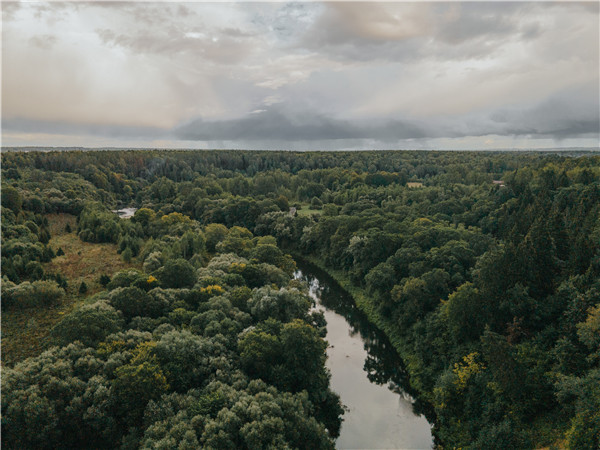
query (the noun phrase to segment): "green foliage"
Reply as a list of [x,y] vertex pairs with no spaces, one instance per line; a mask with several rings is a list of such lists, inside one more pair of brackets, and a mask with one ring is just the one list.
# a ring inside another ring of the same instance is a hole
[[250,376],[259,378],[263,377],[268,381],[272,381],[271,371],[278,365],[281,352],[281,346],[280,339],[276,336],[263,332],[253,330],[243,336],[239,343],[241,361],[243,366]]
[[142,448],[276,448],[329,449],[334,447],[323,426],[310,416],[311,404],[305,393],[293,394],[281,392],[259,380],[248,383],[235,389],[217,382],[210,385],[201,392],[191,391],[186,395],[163,397],[159,403],[150,402],[152,415],[147,414],[147,419],[153,424],[147,429],[142,442]]
[[80,341],[87,346],[94,346],[101,342],[109,335],[122,329],[123,325],[123,319],[122,314],[117,311],[104,300],[100,300],[92,304],[83,306],[75,310],[65,317],[52,329],[51,334],[54,341],[59,345],[67,345],[72,342]]
[[[2,225],[2,308],[56,304],[64,291],[35,284],[54,277],[46,264],[52,260],[50,229],[43,214],[65,212],[78,215],[78,234],[84,241],[116,243],[123,258],[143,261],[145,270],[116,273],[107,285],[112,312],[83,310],[87,318],[64,318],[91,345],[99,345],[98,355],[74,356],[83,350],[60,350],[10,372],[3,418],[6,443],[12,448],[145,446],[150,447],[330,447],[323,425],[335,436],[340,401],[328,390],[316,328],[308,330],[310,301],[289,284],[295,265],[286,252],[307,253],[344,278],[361,306],[388,334],[407,363],[410,380],[420,398],[435,405],[437,420],[434,431],[444,447],[524,448],[562,443],[572,448],[598,447],[597,392],[600,227],[600,158],[585,154],[421,152],[172,152],[138,151],[134,152],[3,152]],[[47,364],[56,380],[71,382],[61,401],[43,381],[39,364]],[[141,207],[131,220],[120,220],[108,207],[133,203]],[[126,325],[138,334],[111,338],[100,329]],[[150,395],[135,398],[135,379],[148,386]],[[158,343],[143,351],[136,346],[153,338]],[[76,338],[62,329],[64,344]],[[186,362],[184,343],[194,350]],[[131,414],[121,403],[132,400]],[[89,319],[88,329],[75,324]],[[302,214],[289,214],[291,204]],[[543,437],[538,428],[553,430]],[[290,393],[303,387],[308,394]],[[305,356],[303,345],[315,353]]]
[[143,289],[147,289],[151,287],[148,282],[148,275],[136,269],[126,269],[118,272],[114,274],[112,278],[107,285],[107,289],[112,290],[121,287],[137,287]]
[[57,283],[53,281],[34,281],[33,283],[27,282],[16,285],[13,283],[2,282],[2,308],[19,308],[46,307],[58,304],[64,296],[65,293],[63,289],[59,287]]
[[2,207],[11,209],[15,213],[19,213],[22,207],[23,201],[21,195],[17,189],[11,186],[7,185],[3,185],[2,188],[2,196],[1,194]]
[[241,270],[241,274],[249,287],[254,288],[272,284],[279,286],[286,285],[290,278],[284,271],[270,264],[261,263],[259,264],[249,264]]
[[128,321],[137,316],[156,318],[162,316],[169,307],[168,301],[160,297],[151,295],[139,288],[133,286],[131,287],[118,288],[111,291],[109,295],[109,301],[112,306],[123,313],[124,318]]
[[158,399],[162,394],[167,392],[169,388],[168,382],[154,356],[140,344],[134,351],[135,355],[131,362],[116,369],[115,373],[116,377],[112,382],[112,397],[118,415],[124,415],[129,425],[139,425],[142,418],[144,409],[149,401]]
[[214,223],[215,224],[210,224],[205,227],[204,233],[206,237],[206,246],[208,251],[214,252],[217,244],[225,239],[228,233],[227,227],[223,225]]
[[314,209],[318,210],[322,208],[323,207],[323,203],[320,198],[316,197],[313,197],[311,200],[311,208]]
[[566,448],[571,450],[580,449],[597,449],[600,445],[600,414],[597,409],[594,411],[579,412],[572,420],[571,427],[566,434]]
[[449,331],[457,344],[476,340],[483,332],[486,321],[485,301],[479,294],[478,290],[474,287],[472,283],[465,283],[449,296],[447,303],[443,306],[443,310],[446,316]]
[[124,261],[128,263],[131,262],[133,255],[132,249],[128,247],[122,252],[121,256],[123,260]]
[[163,267],[157,270],[154,274],[162,286],[168,288],[177,288],[192,287],[195,283],[197,278],[195,269],[187,260],[179,258],[181,259],[168,260]]
[[295,318],[305,318],[311,305],[310,301],[299,291],[295,289],[290,289],[283,288],[276,290],[268,286],[266,286],[254,291],[252,298],[247,302],[252,315],[258,321],[263,321],[269,318],[273,318],[282,322],[288,322]]
[[188,331],[172,331],[163,335],[156,345],[155,353],[161,365],[165,372],[170,385],[176,392],[185,392],[190,389],[202,387],[206,381],[214,363],[211,359],[219,355],[226,355],[225,351],[217,344],[207,339],[195,335]]
[[145,208],[141,208],[136,211],[131,219],[134,222],[139,223],[146,228],[155,218],[155,213],[151,209]]
[[19,364],[12,369],[4,368],[2,379],[2,403],[3,419],[2,424],[3,444],[9,448],[41,448],[80,447],[81,441],[92,447],[102,447],[107,445],[115,431],[115,421],[111,418],[109,409],[110,383],[101,375],[103,364],[94,354],[93,350],[87,349],[80,343],[61,348],[55,347],[36,358],[29,359]]
[[78,233],[80,238],[85,241],[92,242],[110,242],[114,243],[118,242],[120,230],[119,218],[113,213],[107,210],[101,204],[88,204],[82,211],[78,218]]
[[107,274],[102,274],[101,276],[100,274],[99,282],[103,287],[107,287],[111,280],[110,276],[106,275]]

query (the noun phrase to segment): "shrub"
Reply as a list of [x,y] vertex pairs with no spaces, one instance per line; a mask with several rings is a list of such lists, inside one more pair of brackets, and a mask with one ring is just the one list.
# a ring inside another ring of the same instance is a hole
[[134,286],[141,288],[148,288],[148,275],[138,270],[134,269],[127,269],[129,270],[118,271],[113,277],[111,281],[107,284],[107,288],[110,290],[121,287],[125,287]]
[[165,300],[160,297],[150,295],[146,292],[136,287],[128,287],[124,288],[117,288],[110,293],[110,301],[111,305],[122,312],[126,320],[130,320],[134,317],[139,316],[146,316],[156,318],[161,316],[168,309],[169,305]]
[[2,293],[2,308],[11,307],[23,308],[56,305],[61,300],[64,295],[64,290],[60,288],[56,282],[52,281],[36,281],[32,283],[28,282],[24,282],[18,285],[4,283],[8,286],[3,286]]
[[105,287],[110,283],[111,279],[108,275],[104,274],[102,274],[99,279],[99,283],[104,287]]
[[187,260],[180,258],[181,259],[170,260],[160,269],[155,272],[155,274],[163,287],[172,288],[176,288],[192,287],[196,281],[196,270]]
[[75,310],[65,317],[52,329],[51,334],[57,344],[64,345],[78,340],[87,346],[94,346],[105,339],[108,335],[120,331],[123,325],[123,316],[104,300],[101,300],[90,305],[85,305]]

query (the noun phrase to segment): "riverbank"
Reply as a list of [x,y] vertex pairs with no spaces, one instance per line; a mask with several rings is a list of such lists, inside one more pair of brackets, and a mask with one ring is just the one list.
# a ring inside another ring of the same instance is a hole
[[331,375],[330,386],[340,397],[346,411],[336,444],[336,448],[432,448],[434,444],[430,423],[419,402],[405,389],[407,378],[401,359],[383,332],[376,327],[356,305],[354,299],[329,274],[304,259],[297,259],[297,270],[295,277],[306,282],[309,287],[309,294],[327,321],[327,340],[328,344],[326,365]]
[[[427,391],[420,380],[419,367],[406,343],[396,330],[393,323],[380,314],[370,297],[364,290],[354,285],[343,271],[333,269],[327,266],[319,259],[313,256],[303,255],[296,253],[292,253],[294,259],[307,262],[315,266],[330,276],[353,298],[356,305],[367,317],[370,323],[375,326],[384,333],[400,357],[408,374],[408,385],[417,397],[428,418],[429,422],[433,424],[432,432],[437,445],[441,445],[435,432],[438,427],[433,406],[432,392]],[[559,416],[553,413],[537,417],[527,431],[533,444],[531,448],[564,448],[564,434],[566,430]]]
[[416,362],[407,347],[402,338],[395,329],[392,323],[390,322],[378,312],[376,307],[364,290],[353,285],[350,280],[343,271],[332,269],[326,266],[322,261],[315,257],[296,253],[292,253],[293,259],[300,259],[309,262],[325,272],[330,276],[347,292],[351,295],[359,309],[367,316],[368,320],[385,334],[396,351],[404,363],[410,378],[410,387],[416,391],[422,401],[431,404],[430,394],[424,389],[422,384],[419,380]]

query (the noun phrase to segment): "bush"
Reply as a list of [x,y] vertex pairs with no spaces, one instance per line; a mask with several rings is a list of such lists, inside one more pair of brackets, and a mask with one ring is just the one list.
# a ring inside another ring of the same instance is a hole
[[104,274],[102,274],[99,279],[99,283],[104,287],[105,287],[110,283],[111,279],[108,275]]
[[180,258],[181,259],[170,260],[160,269],[155,272],[155,275],[158,279],[163,287],[176,289],[180,288],[191,287],[195,284],[197,278],[195,269],[187,260]]
[[228,228],[221,224],[208,224],[205,229],[204,234],[206,238],[206,247],[209,252],[214,252],[217,244],[225,239],[228,233]]
[[136,287],[127,287],[125,288],[117,288],[110,293],[110,301],[111,305],[122,312],[126,320],[130,321],[133,317],[140,316],[146,316],[154,318],[160,317],[169,307],[168,302],[160,297],[150,295],[146,292]]
[[105,209],[104,205],[98,204],[88,204],[81,213],[79,217],[79,235],[82,240],[92,242],[106,242],[117,243],[121,229],[118,217],[113,213]]
[[247,302],[252,315],[259,321],[263,321],[269,318],[273,318],[283,322],[288,322],[293,319],[298,318],[305,318],[311,306],[311,301],[299,291],[295,289],[283,289],[275,290],[268,286],[256,290],[253,294],[252,299]]
[[62,345],[66,345],[77,340],[88,346],[94,346],[105,339],[108,335],[120,331],[123,325],[123,316],[104,300],[101,300],[90,305],[85,305],[75,310],[65,317],[52,329],[51,334],[57,344]]
[[128,246],[124,251],[123,251],[121,256],[124,262],[129,263],[131,262],[133,256],[132,251]]
[[2,189],[1,202],[3,207],[11,209],[13,212],[17,213],[21,210],[23,201],[21,196],[18,190],[11,186],[3,186]]
[[148,286],[147,280],[149,279],[148,275],[136,269],[130,269],[117,272],[113,277],[111,281],[107,284],[107,288],[110,290],[121,287],[128,287],[133,286],[146,289]]
[[32,283],[28,282],[24,282],[18,285],[4,283],[2,291],[2,308],[12,307],[23,308],[46,306],[58,304],[64,295],[64,290],[60,288],[56,282],[52,281],[36,281]]
[[31,261],[27,263],[25,267],[25,271],[28,277],[34,280],[38,280],[44,277],[44,271],[41,265],[38,261]]
[[323,206],[323,202],[317,197],[313,197],[311,201],[311,208],[317,210],[321,209]]

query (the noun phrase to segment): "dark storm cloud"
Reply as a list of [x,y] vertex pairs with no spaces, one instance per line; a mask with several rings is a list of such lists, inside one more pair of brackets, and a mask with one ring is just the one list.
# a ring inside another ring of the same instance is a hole
[[300,141],[351,139],[378,139],[382,141],[426,137],[427,134],[416,125],[401,121],[388,121],[369,125],[362,123],[336,119],[324,116],[315,111],[306,111],[293,113],[279,105],[238,119],[214,122],[198,120],[174,130],[172,134],[179,139],[192,140],[223,140],[227,139],[254,140],[302,140]]
[[2,120],[3,129],[15,132],[89,135],[114,138],[174,139],[188,141],[288,142],[339,141],[369,141],[382,143],[413,139],[456,138],[493,135],[562,139],[580,136],[600,138],[600,113],[595,102],[587,97],[589,90],[585,85],[555,94],[535,105],[525,108],[502,109],[470,115],[432,118],[426,121],[404,120],[346,120],[333,118],[322,114],[315,110],[293,108],[279,103],[239,118],[211,121],[198,119],[169,130],[159,128],[92,124],[77,124],[69,122],[44,121],[19,118]]
[[381,120],[374,121],[342,120],[323,115],[316,110],[298,110],[288,106],[279,104],[241,118],[222,121],[206,121],[199,119],[173,130],[172,135],[178,139],[204,141],[229,139],[251,141],[286,140],[311,141],[315,140],[373,139],[383,142],[390,142],[407,139],[458,138],[469,136],[501,135],[561,139],[584,136],[600,139],[600,113],[596,99],[599,94],[597,85],[580,85],[554,94],[536,104],[523,107],[505,108],[463,116],[452,116],[432,118],[425,120]]
[[530,108],[507,110],[501,109],[491,114],[490,118],[493,125],[487,130],[483,130],[482,134],[489,134],[490,130],[496,134],[511,135],[525,135],[550,137],[560,139],[586,135],[600,139],[600,111],[597,100],[600,94],[598,84],[594,86],[580,86],[557,93]]

